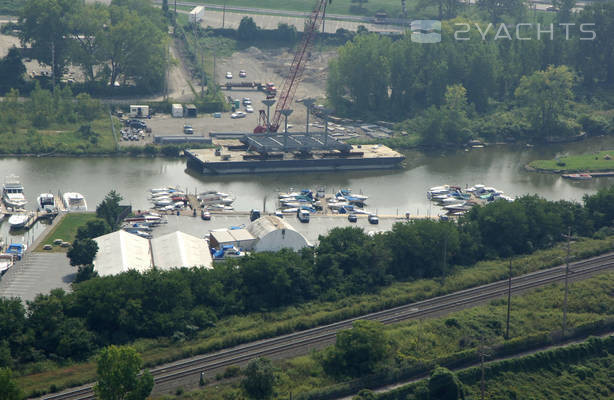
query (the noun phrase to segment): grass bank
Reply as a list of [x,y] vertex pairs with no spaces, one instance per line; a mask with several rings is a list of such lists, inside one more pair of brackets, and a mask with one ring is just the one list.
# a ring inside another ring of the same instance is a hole
[[[108,115],[102,118],[95,119],[89,123],[91,131],[85,134],[79,129],[85,124],[79,123],[51,124],[48,128],[36,130],[30,127],[18,126],[11,129],[0,129],[0,145],[1,153],[11,155],[44,154],[44,155],[63,154],[77,155],[114,153],[116,149],[116,144]],[[117,133],[121,127],[118,119],[114,117],[113,120]]]
[[565,156],[550,160],[536,160],[529,163],[528,166],[539,171],[557,172],[585,172],[608,171],[614,170],[614,150],[608,150],[589,154]]
[[[492,260],[478,263],[470,268],[459,268],[443,282],[435,280],[420,280],[409,282],[398,282],[382,289],[375,293],[349,297],[335,302],[313,302],[287,307],[274,312],[260,313],[225,318],[217,322],[215,327],[199,332],[196,339],[187,341],[173,341],[167,338],[138,340],[133,344],[141,354],[148,367],[199,354],[210,352],[242,343],[275,336],[332,322],[399,305],[421,300],[502,279],[507,276],[508,264],[507,260]],[[24,391],[28,393],[48,391],[51,385],[61,388],[91,381],[95,376],[95,369],[91,363],[68,366],[55,365],[47,363],[29,366],[21,371],[22,375],[18,380]],[[538,251],[530,255],[516,257],[513,261],[513,274],[518,275],[562,264],[565,259],[566,250],[564,245],[557,245],[554,249]],[[614,236],[603,239],[584,239],[571,244],[571,257],[576,260],[604,253],[613,250]],[[74,372],[66,374],[67,368]]]
[[[379,11],[386,11],[390,16],[397,17],[401,12],[401,2],[394,0],[381,0],[370,2],[364,2],[362,7],[356,7],[357,3],[350,0],[336,0],[327,6],[327,13],[336,14],[365,15],[373,15]],[[311,12],[314,5],[314,3],[301,0],[288,0],[281,2],[277,0],[229,0],[225,3],[227,7],[233,6],[291,11],[307,12]],[[415,8],[418,3],[417,0],[407,0],[407,6],[408,10]]]
[[[88,222],[97,218],[95,213],[70,213],[65,215],[59,223],[51,229],[44,239],[39,244],[34,251],[38,252],[42,251],[49,252],[42,249],[46,244],[53,245],[54,239],[62,239],[63,241],[72,242],[75,238],[78,228],[84,225]],[[58,246],[53,246],[52,252],[66,252],[68,249]]]
[[[427,372],[436,365],[456,365],[468,362],[474,363],[479,360],[478,350],[483,340],[492,357],[507,354],[517,354],[533,348],[541,348],[541,337],[560,329],[562,318],[562,302],[564,294],[564,284],[557,284],[533,290],[522,295],[513,297],[510,327],[511,341],[504,341],[507,304],[505,300],[493,300],[487,305],[476,307],[433,319],[405,322],[384,327],[384,332],[390,343],[389,357],[377,366],[376,375],[382,380],[370,380],[374,386],[397,375],[402,375],[404,371],[415,372],[414,376]],[[289,398],[292,393],[296,399],[320,399],[337,398],[334,391],[348,379],[336,379],[326,374],[320,363],[322,352],[317,352],[309,355],[279,362],[279,368],[277,372],[276,398]],[[614,311],[614,298],[611,294],[614,289],[614,272],[609,272],[570,285],[568,323],[570,329],[591,325],[597,322],[610,319]],[[240,390],[238,382],[213,385],[204,390],[175,397],[183,399],[206,399],[210,400],[239,398]],[[494,396],[493,398],[514,398],[506,396]]]

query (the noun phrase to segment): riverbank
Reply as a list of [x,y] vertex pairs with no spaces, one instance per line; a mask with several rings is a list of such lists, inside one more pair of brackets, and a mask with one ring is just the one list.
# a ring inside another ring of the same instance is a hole
[[610,172],[614,171],[614,150],[605,150],[589,154],[571,155],[560,157],[556,157],[550,160],[535,160],[525,165],[525,169],[530,172],[553,173],[558,174],[583,172],[587,173],[596,172]]

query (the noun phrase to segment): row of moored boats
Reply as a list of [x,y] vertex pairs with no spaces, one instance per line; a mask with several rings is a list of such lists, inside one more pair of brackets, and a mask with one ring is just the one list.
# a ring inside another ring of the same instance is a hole
[[[11,214],[9,218],[9,224],[12,229],[18,229],[26,227],[36,215],[33,212],[25,210],[28,202],[25,196],[24,187],[16,176],[13,175],[6,178],[2,188],[2,200],[8,212]],[[84,196],[79,193],[73,192],[65,192],[61,197],[64,209],[69,212],[87,212],[87,204]],[[37,207],[39,212],[45,211],[50,214],[57,213],[59,207],[56,203],[56,196],[51,193],[42,193],[37,198]],[[0,220],[5,216],[0,215]]]
[[514,198],[507,196],[501,191],[495,188],[486,186],[481,184],[478,184],[464,189],[458,186],[450,185],[437,186],[430,188],[427,192],[427,198],[439,205],[449,214],[458,216],[463,214],[470,210],[473,206],[497,200],[514,201]]
[[334,212],[341,214],[370,214],[364,208],[367,202],[368,196],[361,194],[355,194],[349,189],[341,189],[335,193],[335,195],[327,198],[326,193],[324,188],[319,188],[315,193],[310,189],[304,189],[297,191],[281,192],[278,196],[279,208],[276,213],[283,214],[290,214],[297,213],[300,218],[300,214],[305,212],[312,213],[323,210],[325,205]]
[[[164,188],[158,188],[150,189],[149,199],[155,208],[161,211],[171,211],[180,210],[188,206],[189,202],[187,193],[175,187],[166,187]],[[199,193],[196,197],[201,206],[204,210],[219,211],[228,211],[233,210],[232,203],[236,200],[232,195],[225,193],[211,190]]]

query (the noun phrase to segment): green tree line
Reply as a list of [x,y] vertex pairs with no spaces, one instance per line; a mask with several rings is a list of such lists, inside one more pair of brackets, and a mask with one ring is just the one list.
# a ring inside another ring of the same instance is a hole
[[115,86],[116,82],[122,86],[134,85],[152,92],[162,89],[167,65],[167,25],[164,15],[147,0],[113,0],[109,6],[98,2],[92,3],[70,0],[27,0],[21,9],[19,17],[19,36],[22,44],[29,46],[32,57],[42,63],[51,67],[56,81],[65,73],[69,64],[78,65],[82,70],[89,85]]
[[[430,44],[414,43],[408,33],[398,40],[375,34],[359,35],[339,49],[338,58],[331,62],[326,94],[335,112],[364,119],[385,119],[398,121],[423,116],[427,122],[434,123],[433,115],[440,114],[451,108],[447,93],[450,88],[460,84],[466,91],[467,107],[455,108],[469,114],[475,119],[483,115],[496,113],[499,137],[529,135],[540,137],[551,136],[563,136],[579,132],[579,125],[568,112],[569,101],[590,102],[602,97],[603,89],[614,85],[614,3],[597,3],[569,16],[569,22],[576,25],[566,28],[560,25],[565,17],[559,14],[554,22],[552,34],[537,34],[537,23],[519,33],[530,40],[517,40],[513,24],[508,30],[510,39],[496,37],[502,25],[458,18],[442,23],[442,43]],[[580,40],[593,35],[580,33],[580,24],[595,24],[584,28],[596,31],[594,40]],[[460,134],[465,126],[452,118],[453,131]],[[422,131],[434,132],[447,132],[444,127]],[[486,131],[494,127],[476,126],[475,130]],[[542,24],[540,30],[550,30],[550,24]],[[470,28],[468,33],[458,34],[465,26]],[[443,117],[441,124],[447,123],[449,118]],[[456,40],[456,35],[469,40]]]
[[[576,235],[604,235],[610,230],[614,216],[614,186],[584,198],[584,205],[566,201],[551,202],[534,196],[526,196],[513,202],[499,201],[474,209],[456,223],[426,220],[417,220],[396,224],[390,232],[372,236],[357,228],[337,228],[321,238],[318,247],[297,252],[286,250],[275,253],[256,253],[235,262],[217,265],[212,269],[194,268],[165,271],[153,270],[142,274],[132,271],[115,276],[95,277],[73,285],[71,294],[59,289],[30,301],[25,307],[18,299],[0,299],[0,366],[48,359],[86,359],[94,349],[111,344],[121,344],[142,337],[160,337],[189,338],[199,330],[214,326],[218,318],[247,313],[262,312],[312,300],[336,300],[352,294],[370,293],[392,282],[445,276],[453,270],[485,259],[510,256],[552,246],[562,240],[569,226]],[[84,228],[82,234],[87,236],[90,229],[105,228],[103,224]]]

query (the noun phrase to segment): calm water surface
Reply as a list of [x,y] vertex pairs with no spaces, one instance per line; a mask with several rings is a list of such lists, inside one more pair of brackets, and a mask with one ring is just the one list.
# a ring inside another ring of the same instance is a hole
[[[276,191],[309,187],[313,189],[324,185],[330,193],[341,187],[348,187],[369,196],[368,208],[381,214],[409,213],[422,215],[438,213],[426,199],[425,192],[429,187],[444,184],[471,185],[480,183],[497,188],[512,196],[535,193],[548,199],[580,200],[585,193],[593,193],[600,188],[614,184],[614,178],[603,178],[582,182],[565,181],[557,175],[528,173],[521,166],[535,159],[551,158],[562,153],[575,154],[614,148],[614,137],[593,139],[578,143],[530,148],[519,146],[495,146],[487,148],[441,153],[406,152],[407,159],[402,169],[391,171],[324,173],[212,176],[202,176],[185,169],[185,160],[154,158],[0,158],[0,179],[9,174],[18,175],[24,186],[30,209],[36,209],[36,197],[43,192],[74,191],[84,194],[91,211],[109,190],[116,189],[136,209],[149,207],[146,190],[154,187],[179,186],[191,192],[213,189],[236,195],[235,209],[244,210],[262,208],[265,201],[267,210],[275,209]],[[9,237],[7,219],[0,226],[0,236],[16,241],[31,241],[44,227],[37,226],[29,233],[20,233],[13,238]]]

